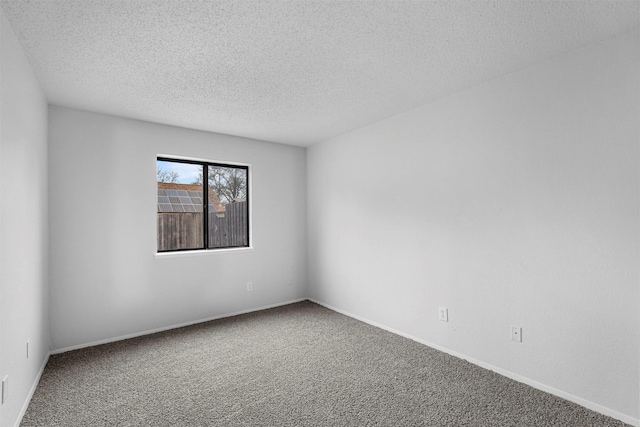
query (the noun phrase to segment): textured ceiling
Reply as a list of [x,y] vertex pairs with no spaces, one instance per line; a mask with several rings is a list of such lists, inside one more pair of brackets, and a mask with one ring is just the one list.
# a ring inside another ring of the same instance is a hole
[[640,23],[640,1],[418,1],[209,1],[163,0],[125,1],[103,0],[0,0],[1,7],[19,40],[50,103],[155,122],[304,146],[335,136],[569,50],[576,49],[632,29]]

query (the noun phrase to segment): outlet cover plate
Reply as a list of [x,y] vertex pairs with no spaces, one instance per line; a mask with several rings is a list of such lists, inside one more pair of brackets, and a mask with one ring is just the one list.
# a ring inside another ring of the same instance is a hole
[[444,322],[448,322],[448,309],[444,307],[439,307],[439,320]]
[[511,330],[510,337],[511,335],[511,340],[519,342],[522,342],[522,328],[518,326],[512,325],[511,326]]
[[7,400],[8,396],[8,375],[7,375],[2,379],[1,392],[1,396],[0,400],[1,400],[0,404],[4,404]]

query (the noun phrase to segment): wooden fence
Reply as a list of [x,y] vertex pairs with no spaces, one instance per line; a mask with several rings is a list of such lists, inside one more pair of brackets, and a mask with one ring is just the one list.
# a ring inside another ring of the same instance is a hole
[[[157,232],[157,245],[158,251],[185,249],[197,249],[203,247],[203,228],[202,213],[177,213],[158,213]],[[209,230],[208,234],[209,248],[248,246],[247,222],[248,224],[246,202],[237,202],[226,205],[226,213],[209,213]]]
[[231,203],[226,205],[226,212],[221,216],[215,213],[209,213],[209,246],[212,248],[229,247],[248,246],[248,241],[247,226],[248,222],[246,201]]

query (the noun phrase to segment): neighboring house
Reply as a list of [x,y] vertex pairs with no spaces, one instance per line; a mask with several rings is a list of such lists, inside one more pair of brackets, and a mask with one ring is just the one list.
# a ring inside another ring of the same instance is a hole
[[[158,190],[157,213],[202,212],[203,201],[202,184],[186,184],[158,182]],[[209,187],[209,202],[210,212],[215,212],[219,216],[223,216],[226,210],[225,206],[220,200],[217,194]]]
[[[158,251],[201,248],[206,244],[203,238],[203,219],[201,215],[203,211],[203,188],[201,184],[183,184],[158,182],[157,187],[158,192],[157,203],[158,222],[157,245]],[[208,186],[209,211],[208,220],[208,248],[240,247],[249,245],[248,228],[248,214],[246,206],[246,200],[237,200],[228,205],[221,202],[219,196]]]

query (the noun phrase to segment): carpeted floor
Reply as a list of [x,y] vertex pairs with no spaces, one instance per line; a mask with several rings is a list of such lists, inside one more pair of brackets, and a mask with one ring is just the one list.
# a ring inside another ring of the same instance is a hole
[[156,334],[51,356],[21,425],[26,426],[417,426],[621,426],[625,424],[412,341],[358,321],[309,302],[304,302],[196,325]]

